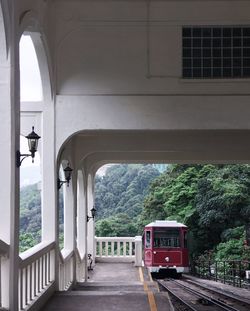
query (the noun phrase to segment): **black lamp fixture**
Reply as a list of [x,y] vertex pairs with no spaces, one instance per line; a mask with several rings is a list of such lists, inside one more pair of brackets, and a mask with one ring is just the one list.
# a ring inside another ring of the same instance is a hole
[[32,163],[34,163],[35,152],[37,151],[38,143],[38,142],[41,137],[34,132],[34,126],[32,126],[32,132],[26,136],[25,135],[26,139],[27,137],[30,154],[21,154],[19,150],[16,153],[16,163],[17,167],[20,167],[24,159],[31,156],[32,158]]
[[91,217],[87,215],[87,222],[92,218],[94,219],[96,214],[96,210],[94,206],[90,211],[92,216],[92,217]]
[[63,181],[58,178],[57,185],[59,190],[63,184],[66,183],[67,183],[67,186],[69,186],[69,183],[71,179],[71,175],[73,170],[70,168],[69,163],[68,163],[66,168],[64,170],[65,180]]

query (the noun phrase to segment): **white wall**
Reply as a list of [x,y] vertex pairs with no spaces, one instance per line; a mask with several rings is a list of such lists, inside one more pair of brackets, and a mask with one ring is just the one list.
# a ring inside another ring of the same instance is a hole
[[250,1],[187,1],[104,1],[57,1],[56,16],[56,53],[57,93],[61,95],[132,94],[222,94],[249,93],[248,82],[243,80],[236,84],[231,80],[224,80],[194,83],[181,79],[182,71],[181,65],[182,59],[182,26],[189,25],[244,25],[249,24],[250,10]]
[[57,128],[56,149],[58,151],[66,139],[78,131],[106,129],[119,130],[228,130],[249,129],[249,79],[186,80],[181,78],[182,35],[181,30],[183,25],[245,25],[249,23],[250,13],[250,1],[221,1],[207,0],[197,1],[193,0],[167,1],[105,1],[97,0],[95,1],[55,1],[54,13],[56,20],[55,44],[57,88],[56,107],[56,124]]

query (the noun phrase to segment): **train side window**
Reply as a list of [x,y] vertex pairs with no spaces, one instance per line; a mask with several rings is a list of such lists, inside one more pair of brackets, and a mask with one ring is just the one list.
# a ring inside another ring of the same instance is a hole
[[184,248],[187,248],[187,232],[184,232]]
[[150,231],[146,231],[145,246],[146,248],[150,248],[151,244],[151,232]]

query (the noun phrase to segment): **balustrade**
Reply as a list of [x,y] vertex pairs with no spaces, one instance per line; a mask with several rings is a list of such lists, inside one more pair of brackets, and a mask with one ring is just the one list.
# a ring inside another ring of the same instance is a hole
[[4,242],[1,239],[0,242],[0,308],[4,307],[3,306],[3,292],[4,288],[3,285],[5,281],[4,279],[6,276],[6,271],[4,271],[5,267],[5,264],[8,259],[9,249],[9,245]]
[[51,243],[47,244],[41,243],[34,247],[21,254],[20,253],[19,274],[19,310],[23,310],[32,303],[40,297],[48,288],[52,284],[55,279],[54,273],[55,247],[55,243]]
[[59,289],[60,291],[64,291],[68,290],[71,286],[73,282],[74,270],[74,255],[75,257],[74,251],[70,251],[63,249],[60,253],[59,272]]
[[142,250],[141,237],[95,237],[96,245],[96,261],[110,261],[114,260],[119,262],[124,261],[135,261],[135,264],[140,266],[142,259]]

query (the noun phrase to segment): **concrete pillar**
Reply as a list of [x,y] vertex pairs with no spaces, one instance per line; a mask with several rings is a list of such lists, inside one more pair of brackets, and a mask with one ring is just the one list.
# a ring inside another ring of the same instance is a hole
[[135,236],[135,266],[140,266],[138,267],[142,266],[142,236]]
[[[81,170],[78,170],[77,179],[77,245],[76,245],[81,257],[81,258],[85,256],[86,258],[86,229],[87,225],[86,220],[86,195],[84,179],[83,174]],[[86,276],[86,261],[85,259],[85,263],[81,263],[81,267],[82,266],[84,265],[83,269],[80,270],[81,274],[77,275],[77,280],[80,281],[85,280]]]
[[[95,263],[95,232],[94,219],[91,218],[87,223],[87,253],[92,255],[93,263]],[[94,206],[94,179],[92,175],[90,174],[88,175],[87,186],[87,215],[90,216],[91,216],[91,210]]]
[[[0,211],[1,216],[0,219],[0,239],[9,245],[11,240],[11,208],[13,208],[14,200],[11,201],[11,195],[14,190],[12,183],[13,181],[15,185],[15,176],[14,174],[15,168],[11,165],[15,158],[14,148],[15,136],[15,126],[13,130],[11,127],[15,120],[13,117],[13,113],[15,102],[10,96],[10,74],[11,72],[10,61],[7,57],[6,50],[5,33],[3,15],[1,5],[0,7],[0,96],[1,100],[0,111],[1,120],[0,125],[0,133],[2,133],[0,137],[0,163],[2,163],[2,176],[5,177],[0,179],[0,196],[1,200]],[[2,307],[8,309],[10,306],[10,299],[9,295],[10,285],[10,262],[9,257],[2,258],[1,268],[2,272],[0,282],[5,285],[2,288]]]
[[85,192],[83,176],[82,171],[78,170],[77,190],[77,245],[78,249],[81,254],[84,254],[86,250],[85,238],[86,218],[86,210],[85,212],[86,207],[85,196]]
[[11,160],[9,173],[10,175],[10,211],[10,247],[9,258],[10,262],[9,285],[9,307],[10,311],[14,311],[18,310],[18,287],[19,265],[19,203],[20,199],[19,170],[16,166],[16,151],[20,149],[19,143],[20,137],[20,87],[19,64],[19,52],[18,23],[19,6],[20,2],[16,0],[11,1],[11,8],[12,16],[11,25],[10,52],[11,76],[10,78],[11,84],[10,92],[11,96],[11,119],[10,126],[11,140],[10,138],[11,146],[8,155],[10,159],[7,163]]
[[69,185],[63,184],[64,190],[64,248],[68,250],[73,250],[74,248],[74,215],[74,201],[73,185],[72,183],[73,177]]

